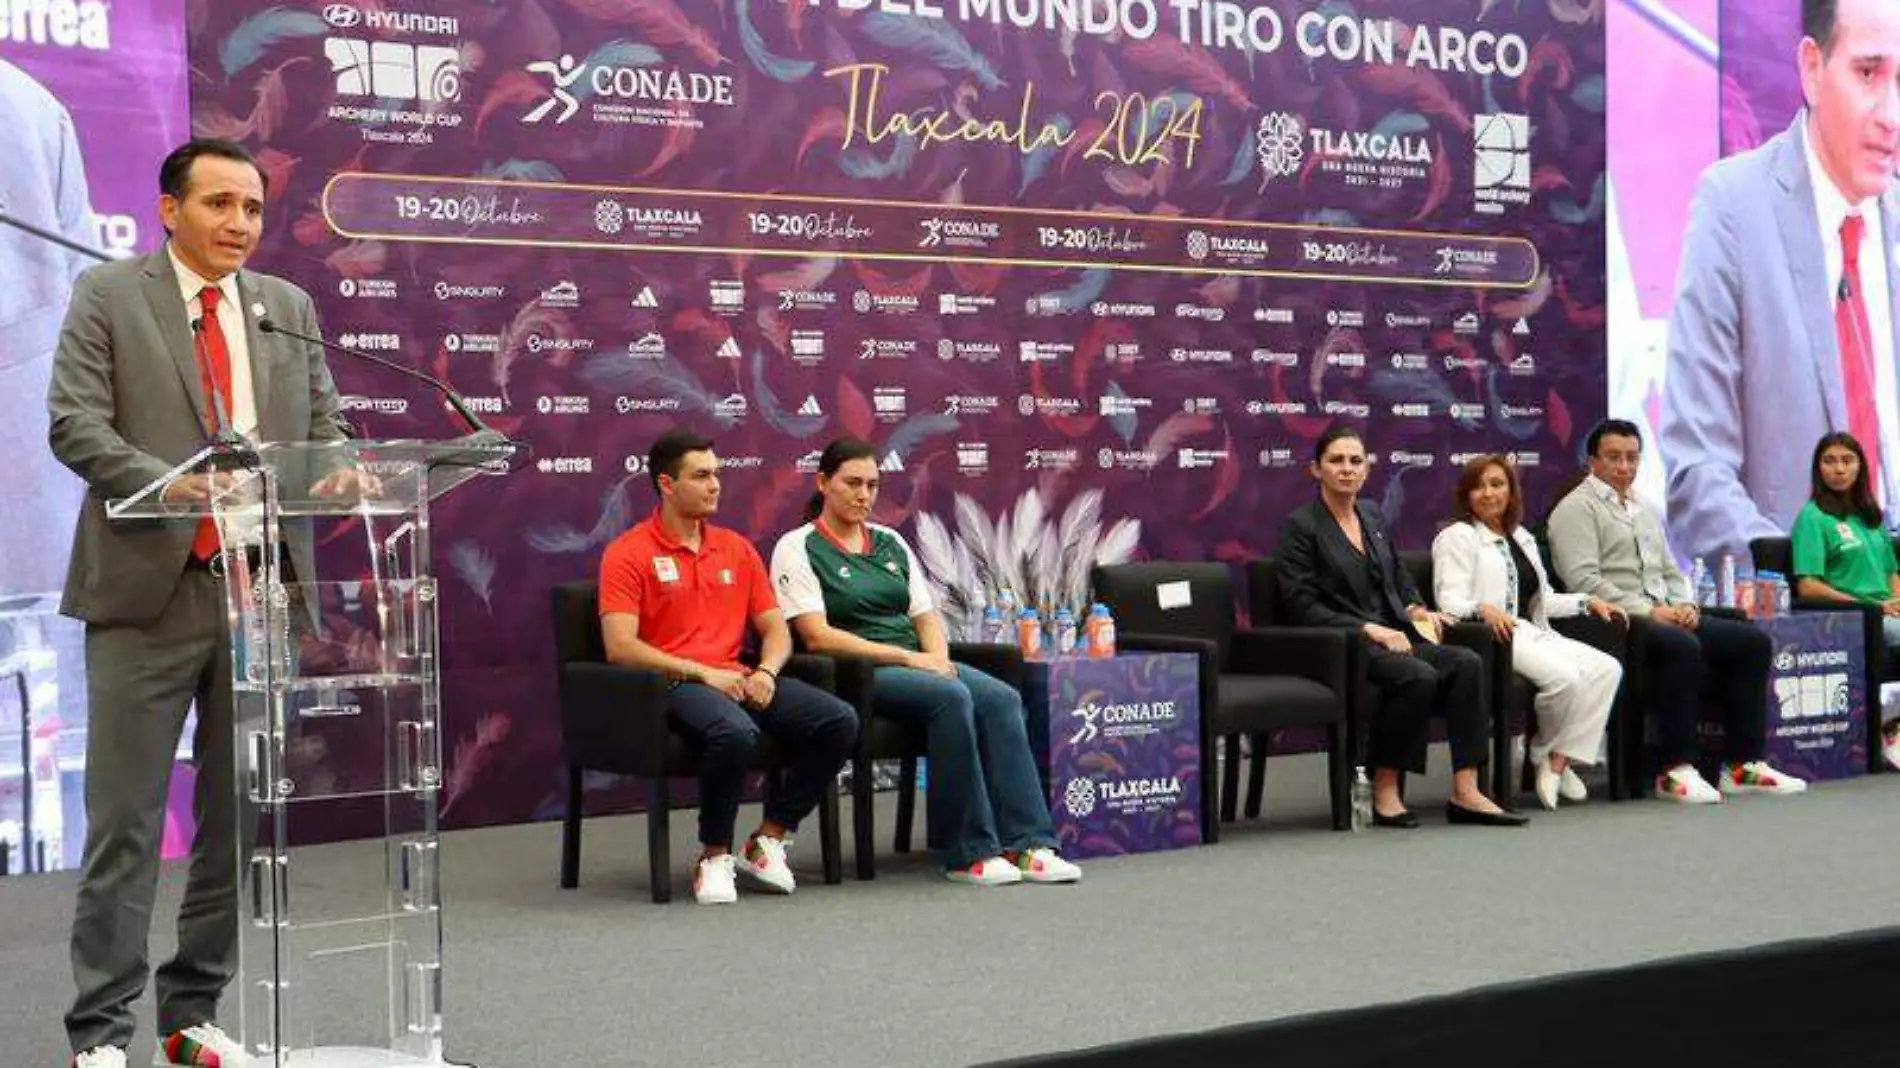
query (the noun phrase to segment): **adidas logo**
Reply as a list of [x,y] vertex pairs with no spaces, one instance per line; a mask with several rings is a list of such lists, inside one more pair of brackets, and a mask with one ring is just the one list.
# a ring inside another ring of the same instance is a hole
[[1520,318],[1513,329],[1512,333],[1517,336],[1522,336],[1529,335],[1531,331],[1525,318]]
[[716,353],[717,358],[730,359],[739,359],[742,355],[741,349],[735,338],[728,338],[726,342],[720,346]]
[[808,396],[798,410],[797,415],[814,417],[823,415],[822,409],[814,394]]
[[900,455],[894,451],[890,451],[883,459],[879,466],[880,471],[886,473],[902,473],[905,469]]
[[635,308],[654,309],[658,307],[657,298],[650,287],[643,287],[639,293],[632,299],[631,305]]

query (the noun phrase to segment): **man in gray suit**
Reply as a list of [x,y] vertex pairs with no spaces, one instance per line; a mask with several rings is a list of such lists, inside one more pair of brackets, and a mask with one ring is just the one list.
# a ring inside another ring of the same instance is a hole
[[1900,282],[1891,251],[1900,236],[1900,196],[1891,189],[1900,140],[1900,7],[1892,0],[1804,0],[1799,60],[1806,108],[1788,129],[1757,148],[1715,164],[1701,179],[1693,202],[1670,327],[1660,435],[1668,476],[1670,538],[1678,552],[1711,558],[1729,552],[1745,559],[1751,538],[1785,534],[1810,491],[1806,459],[1812,443],[1825,433],[1847,430],[1860,439],[1879,475],[1875,489],[1891,516],[1900,496],[1900,375],[1895,366],[1895,282]]
[[[85,801],[88,829],[71,946],[78,995],[65,1020],[77,1068],[122,1068],[134,1028],[131,1006],[148,982],[147,944],[170,771],[187,712],[197,703],[195,835],[175,957],[158,969],[155,984],[161,1063],[224,1067],[245,1063],[241,1048],[214,1025],[217,1002],[235,969],[238,825],[232,738],[231,666],[215,534],[196,520],[109,522],[104,503],[131,495],[194,454],[222,426],[258,442],[341,440],[345,435],[335,386],[317,348],[256,329],[261,316],[315,336],[318,329],[310,296],[289,282],[241,269],[260,238],[265,178],[246,150],[231,141],[194,140],[173,151],[160,167],[159,213],[169,238],[151,257],[93,267],[79,278],[59,341],[48,396],[51,450],[89,486],[77,526],[61,611],[85,622],[90,714]],[[284,537],[291,566],[300,577],[315,575],[309,526],[287,524]],[[204,501],[219,474],[192,473],[173,480],[162,493],[170,503]],[[359,481],[348,471],[326,477],[317,492],[347,492]]]

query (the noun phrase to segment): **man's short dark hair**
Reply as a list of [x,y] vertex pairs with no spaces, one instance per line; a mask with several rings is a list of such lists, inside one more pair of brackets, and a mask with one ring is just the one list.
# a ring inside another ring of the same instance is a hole
[[677,480],[682,470],[684,457],[689,453],[697,451],[710,451],[713,447],[713,440],[695,431],[684,428],[676,428],[661,435],[650,447],[647,457],[647,466],[650,480],[656,492],[659,492],[659,478],[663,475]]
[[160,193],[182,201],[186,197],[192,164],[200,157],[210,156],[247,164],[257,171],[264,190],[268,194],[268,177],[249,150],[235,141],[216,138],[195,138],[184,143],[170,152],[161,165],[159,176]]
[[1824,55],[1831,52],[1837,25],[1838,11],[1838,0],[1802,0],[1802,31],[1804,36],[1815,40]]
[[1603,420],[1592,429],[1587,440],[1587,456],[1597,457],[1601,440],[1607,436],[1623,436],[1632,438],[1637,441],[1640,453],[1642,442],[1641,431],[1633,421],[1612,418]]

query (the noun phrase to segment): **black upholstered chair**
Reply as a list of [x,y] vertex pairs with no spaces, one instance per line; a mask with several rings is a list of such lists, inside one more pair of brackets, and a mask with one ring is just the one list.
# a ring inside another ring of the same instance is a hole
[[[669,684],[661,674],[607,663],[599,618],[597,582],[560,584],[551,591],[563,749],[569,775],[559,884],[567,890],[578,886],[582,823],[582,785],[585,771],[593,770],[646,779],[649,876],[654,903],[671,900],[670,843],[671,780],[697,777],[697,746],[669,727],[664,707]],[[817,811],[824,881],[831,885],[842,881],[838,791],[835,781],[828,784]],[[786,666],[783,674],[836,693],[832,661],[820,657],[796,656]],[[783,749],[766,733],[758,749],[758,769],[765,772],[768,792],[785,763]]]
[[[1116,621],[1117,645],[1122,651],[1193,652],[1200,662],[1202,801],[1202,839],[1209,844],[1218,841],[1220,823],[1236,818],[1241,735],[1252,738],[1247,817],[1259,816],[1270,732],[1283,728],[1325,726],[1333,828],[1349,827],[1349,641],[1343,633],[1331,629],[1266,626],[1237,628],[1231,572],[1225,563],[1148,562],[1095,568],[1090,576],[1097,600],[1108,606]],[[1179,607],[1162,607],[1162,588],[1187,593]],[[1215,740],[1224,740],[1227,772],[1223,780],[1215,756]],[[1220,796],[1219,813],[1215,812],[1216,785]]]
[[[927,756],[926,731],[920,726],[877,715],[873,698],[874,663],[867,658],[840,656],[826,658],[834,664],[836,693],[854,707],[859,717],[858,747],[853,759],[852,788],[856,878],[867,881],[875,878],[875,824],[873,762],[893,759],[900,763],[893,846],[895,853],[909,853],[915,816],[917,759]],[[949,650],[951,660],[981,671],[1020,691],[1024,681],[1023,658],[1015,646],[977,643],[951,643]]]
[[[1884,612],[1878,605],[1796,597],[1791,597],[1791,608],[1800,611],[1833,611],[1857,613],[1863,621],[1869,773],[1875,774],[1885,770],[1880,741],[1881,716],[1880,689],[1883,684],[1900,680],[1900,658],[1888,656],[1883,627]],[[1756,572],[1773,571],[1785,576],[1792,589],[1796,581],[1792,566],[1791,538],[1786,537],[1765,537],[1750,540],[1750,550]],[[1895,550],[1900,553],[1900,538],[1895,538]]]

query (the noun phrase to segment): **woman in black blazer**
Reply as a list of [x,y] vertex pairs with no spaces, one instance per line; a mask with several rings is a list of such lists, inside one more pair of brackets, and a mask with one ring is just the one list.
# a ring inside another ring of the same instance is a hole
[[1378,695],[1369,741],[1375,826],[1416,828],[1417,816],[1406,808],[1399,790],[1402,772],[1422,773],[1426,769],[1429,719],[1436,715],[1446,718],[1454,770],[1452,795],[1446,808],[1448,822],[1497,826],[1521,826],[1528,818],[1502,809],[1481,792],[1477,770],[1486,758],[1487,719],[1480,658],[1472,650],[1439,644],[1438,637],[1450,618],[1428,610],[1391,546],[1379,509],[1357,498],[1366,476],[1366,450],[1356,430],[1337,426],[1319,438],[1310,470],[1320,488],[1319,499],[1289,514],[1280,531],[1278,573],[1284,605],[1295,624],[1354,627],[1367,639],[1368,679]]

